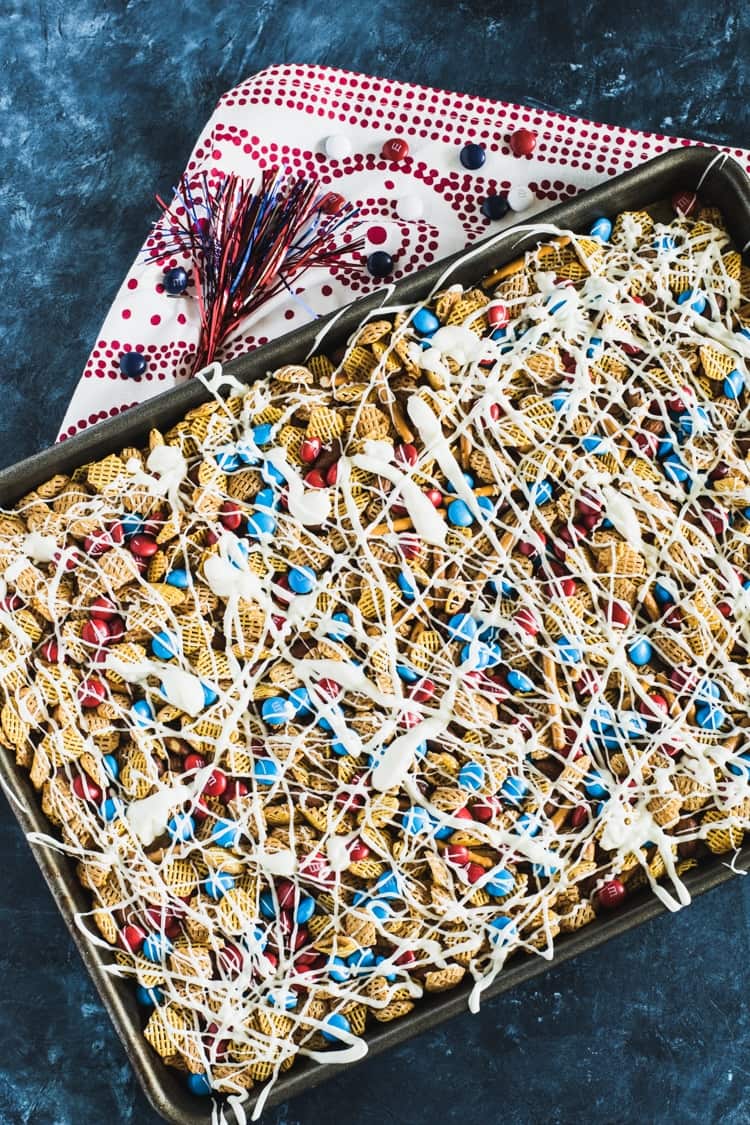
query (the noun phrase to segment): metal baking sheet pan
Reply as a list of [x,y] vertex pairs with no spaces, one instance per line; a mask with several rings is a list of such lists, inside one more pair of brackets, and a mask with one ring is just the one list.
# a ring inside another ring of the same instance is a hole
[[[450,269],[450,283],[472,284],[548,236],[550,226],[584,232],[599,215],[613,216],[622,210],[650,208],[680,189],[699,189],[702,199],[721,209],[738,250],[750,246],[750,181],[737,163],[706,147],[688,147],[660,156],[638,168],[533,217],[533,231],[510,229],[409,277],[390,288],[353,303],[342,312],[302,328],[226,365],[226,371],[241,382],[250,383],[283,364],[304,361],[329,320],[326,348],[341,346],[363,318],[384,303],[411,303],[424,299]],[[112,955],[90,944],[74,923],[74,914],[90,909],[88,894],[77,880],[72,863],[65,856],[32,843],[33,853],[120,1037],[145,1092],[155,1109],[174,1125],[210,1125],[212,1101],[191,1096],[178,1074],[165,1066],[143,1037],[144,1013],[136,1004],[134,984],[105,972]],[[20,497],[50,477],[130,445],[145,444],[151,427],[167,428],[210,395],[202,381],[190,381],[62,443],[0,472],[0,506],[12,506]],[[602,943],[661,913],[665,907],[647,889],[627,901],[622,909],[556,941],[554,961],[559,962]],[[407,1018],[368,1030],[369,1053],[378,1053],[466,1010],[470,985],[426,997]],[[26,833],[53,833],[29,781],[7,752],[0,752],[0,780],[21,828]],[[268,1107],[284,1101],[338,1073],[338,1065],[323,1066],[302,1060],[280,1077],[267,1100]],[[539,957],[521,957],[512,961],[483,995],[487,999],[546,971],[550,963]],[[717,856],[683,878],[692,896],[699,895],[733,877],[734,872]],[[740,853],[739,867],[750,863],[750,844]],[[250,1118],[257,1092],[253,1091],[244,1106]]]

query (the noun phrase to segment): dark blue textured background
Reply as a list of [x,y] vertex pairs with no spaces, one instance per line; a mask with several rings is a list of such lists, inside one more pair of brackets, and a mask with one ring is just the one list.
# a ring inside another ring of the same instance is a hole
[[[222,91],[271,62],[318,62],[548,107],[611,122],[739,145],[750,145],[747,111],[750,70],[750,9],[740,1],[614,2],[471,3],[448,0],[371,0],[358,4],[327,0],[232,0],[223,3],[108,0],[5,0],[0,5],[0,162],[0,279],[2,298],[0,461],[7,464],[51,442],[105,311],[153,216],[153,192],[168,189],[185,163],[194,139]],[[271,1125],[314,1125],[323,1120],[357,1125],[459,1123],[693,1123],[744,1125],[750,1120],[750,1017],[747,1004],[749,883],[738,879],[675,917],[664,917],[485,1006],[478,1018],[467,1015],[395,1051],[368,1062],[266,1116]],[[4,801],[0,812],[0,1125],[155,1125],[158,1119],[146,1102]]]

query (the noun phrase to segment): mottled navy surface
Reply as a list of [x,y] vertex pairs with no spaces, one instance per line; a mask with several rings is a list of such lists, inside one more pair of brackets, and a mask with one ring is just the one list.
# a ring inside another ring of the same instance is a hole
[[[266,65],[279,62],[318,62],[539,105],[600,120],[749,146],[750,10],[742,2],[620,3],[513,3],[389,0],[352,4],[323,0],[231,0],[223,3],[92,0],[6,0],[0,6],[0,160],[0,276],[2,299],[0,461],[7,464],[51,442],[105,311],[148,226],[154,190],[169,190],[221,91]],[[720,1123],[742,1125],[750,1120],[750,1015],[747,1007],[749,882],[737,880],[675,917],[664,917],[566,966],[402,1048],[370,1061],[266,1116],[271,1125],[487,1123]],[[0,806],[0,1125],[152,1125],[156,1122],[4,801]]]

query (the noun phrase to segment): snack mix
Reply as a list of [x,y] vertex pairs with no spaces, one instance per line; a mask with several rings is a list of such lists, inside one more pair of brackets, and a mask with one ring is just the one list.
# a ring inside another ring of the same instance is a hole
[[301,1055],[320,1061],[352,1061],[366,1052],[366,1025],[405,1017],[425,994],[465,984],[472,1008],[512,953],[551,954],[556,935],[579,929],[647,884],[672,910],[690,900],[682,875],[709,853],[735,853],[750,822],[750,759],[744,734],[750,685],[750,431],[747,426],[750,276],[716,212],[687,195],[685,207],[664,223],[641,211],[598,220],[588,236],[561,234],[470,290],[447,283],[422,306],[382,310],[363,323],[344,353],[282,368],[225,399],[216,393],[166,433],[42,484],[0,516],[2,743],[29,775],[57,835],[46,841],[72,855],[93,907],[78,921],[136,984],[148,1042],[197,1094],[245,1095],[256,1083],[269,1085]]

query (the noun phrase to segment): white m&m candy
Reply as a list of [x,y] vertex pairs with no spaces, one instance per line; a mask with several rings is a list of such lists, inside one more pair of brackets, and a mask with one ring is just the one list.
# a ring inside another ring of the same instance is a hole
[[338,160],[342,160],[351,154],[352,150],[352,146],[351,142],[347,136],[340,134],[334,134],[326,138],[323,144],[325,155],[331,159]]
[[521,212],[526,210],[534,203],[535,199],[534,194],[529,187],[522,185],[518,185],[510,188],[507,194],[507,200],[511,209],[515,212]]
[[424,209],[423,201],[417,195],[405,195],[398,198],[396,202],[396,211],[399,218],[406,221],[413,221],[422,217]]

